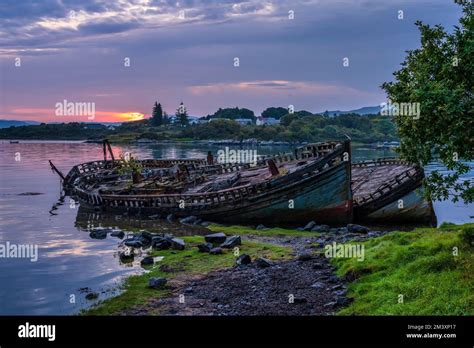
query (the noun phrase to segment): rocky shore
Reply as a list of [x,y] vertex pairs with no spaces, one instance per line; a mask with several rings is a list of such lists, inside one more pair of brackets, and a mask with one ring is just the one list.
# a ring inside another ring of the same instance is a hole
[[[131,262],[136,254],[141,260],[142,267],[158,267],[162,274],[169,273],[172,277],[149,277],[148,288],[159,290],[159,296],[150,296],[146,303],[123,309],[115,314],[124,315],[148,315],[152,314],[167,315],[332,315],[352,301],[347,295],[347,280],[338,277],[328,257],[324,255],[324,247],[333,243],[354,243],[388,233],[384,231],[371,231],[366,227],[352,224],[336,228],[311,221],[304,226],[294,230],[294,234],[273,234],[273,229],[260,225],[240,235],[218,232],[219,228],[225,230],[225,226],[213,225],[212,232],[205,236],[203,242],[189,245],[182,239],[169,234],[154,234],[143,231],[123,240],[121,244],[126,250],[119,253],[121,262]],[[175,268],[160,264],[160,259],[150,255],[167,249],[177,256],[189,248],[218,259],[232,253],[234,257],[234,266],[219,268],[208,273],[190,275],[184,272],[185,266]],[[292,250],[288,259],[280,260],[270,260],[261,255],[248,256],[242,246],[248,243],[263,243],[267,245],[283,246]],[[190,225],[195,224],[206,226],[210,224],[193,217],[189,217],[179,220],[183,224]],[[116,230],[110,233],[123,238]],[[163,218],[170,220],[175,220],[169,216]]]

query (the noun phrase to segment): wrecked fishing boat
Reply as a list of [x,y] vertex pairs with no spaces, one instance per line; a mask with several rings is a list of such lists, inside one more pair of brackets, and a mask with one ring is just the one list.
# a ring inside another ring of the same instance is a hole
[[396,158],[383,158],[375,160],[357,162],[352,164],[352,186],[354,214],[354,220],[372,223],[428,223],[436,226],[436,218],[431,201],[427,200],[423,195],[423,184],[424,172],[422,168],[414,166],[407,162]]
[[82,204],[106,211],[126,211],[134,213],[186,216],[194,215],[206,220],[239,223],[289,223],[315,219],[319,221],[334,224],[346,224],[352,220],[352,197],[350,185],[350,141],[313,144],[296,150],[290,154],[283,154],[261,159],[251,164],[216,164],[210,159],[168,160],[146,160],[138,161],[141,167],[141,180],[134,184],[130,174],[124,175],[117,169],[118,161],[112,160],[96,161],[77,165],[63,178],[66,193],[78,199]]
[[[124,174],[119,171],[120,161],[115,160],[109,143],[104,141],[104,160],[75,165],[65,177],[51,162],[52,168],[62,177],[66,193],[78,199],[83,206],[106,211],[120,211],[166,216],[172,213],[175,217],[194,215],[207,220],[237,223],[256,223],[281,224],[313,220],[334,225],[342,225],[353,221],[375,223],[434,223],[435,219],[431,202],[425,200],[422,193],[423,169],[398,159],[392,158],[350,163],[350,141],[310,144],[298,148],[291,153],[263,157],[251,164],[228,164],[216,163],[209,152],[207,159],[152,159],[136,161],[140,165],[139,180],[135,180],[135,174]],[[110,153],[111,160],[107,160],[107,152]]]

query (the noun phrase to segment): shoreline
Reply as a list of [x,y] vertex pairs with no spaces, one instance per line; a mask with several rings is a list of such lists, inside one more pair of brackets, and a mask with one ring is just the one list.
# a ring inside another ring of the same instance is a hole
[[[396,301],[385,299],[386,305],[379,305],[372,291],[367,294],[358,292],[357,288],[361,286],[384,286],[384,279],[394,278],[396,288],[412,281],[423,282],[425,276],[428,281],[438,282],[444,273],[451,280],[466,271],[464,263],[458,264],[460,270],[451,270],[452,263],[448,261],[442,271],[433,271],[430,264],[418,270],[414,275],[406,274],[400,279],[397,275],[387,274],[382,268],[378,277],[374,279],[379,267],[401,267],[401,272],[413,267],[409,254],[415,249],[421,259],[434,263],[442,255],[449,255],[451,245],[459,245],[463,250],[463,259],[473,259],[473,252],[457,242],[464,230],[474,228],[474,224],[456,225],[446,224],[439,228],[419,228],[409,232],[387,231],[375,234],[328,234],[277,228],[230,226],[211,224],[208,233],[224,232],[227,236],[238,235],[242,238],[241,253],[249,253],[251,261],[246,264],[236,264],[237,257],[229,250],[220,255],[211,255],[197,251],[196,246],[204,240],[202,236],[182,237],[187,246],[182,250],[150,251],[149,255],[165,255],[163,259],[147,272],[138,276],[129,276],[125,279],[122,293],[116,297],[100,302],[88,310],[82,311],[81,315],[291,315],[333,315],[340,314],[387,315],[383,311],[387,305],[397,309]],[[365,262],[360,262],[355,258],[329,258],[324,254],[325,246],[335,243],[346,245],[365,245]],[[472,279],[466,284],[464,280],[456,287],[468,289],[453,300],[456,304],[454,311],[472,315],[474,308],[463,309],[460,305],[474,285]],[[441,289],[436,296],[420,293],[420,301],[446,302],[449,297],[444,292],[451,286],[443,281],[437,286]],[[151,289],[147,286],[149,279],[157,275],[168,279],[166,285],[157,289]],[[402,314],[418,315],[427,309],[422,306],[400,308]],[[393,257],[400,257],[407,266],[393,266]],[[449,306],[433,311],[436,315],[445,315]],[[389,254],[384,258],[376,257],[381,248]],[[439,243],[446,245],[446,249],[439,249]],[[371,271],[371,264],[379,265]],[[288,303],[288,296],[294,300]],[[466,265],[468,270],[474,266]]]

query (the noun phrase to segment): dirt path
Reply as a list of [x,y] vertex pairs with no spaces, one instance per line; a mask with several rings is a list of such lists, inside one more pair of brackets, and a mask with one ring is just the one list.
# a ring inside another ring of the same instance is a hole
[[122,312],[123,315],[147,315],[151,314],[168,315],[331,315],[349,303],[351,299],[346,297],[346,283],[334,274],[335,269],[331,266],[328,259],[322,255],[314,255],[315,250],[327,243],[353,241],[369,238],[375,235],[326,234],[322,236],[308,237],[268,237],[246,236],[245,239],[290,246],[295,250],[295,259],[288,261],[272,263],[270,267],[260,267],[254,262],[248,265],[236,266],[228,269],[212,272],[207,275],[193,279],[175,279],[168,284],[172,289],[172,293],[169,297],[152,299],[148,304]]

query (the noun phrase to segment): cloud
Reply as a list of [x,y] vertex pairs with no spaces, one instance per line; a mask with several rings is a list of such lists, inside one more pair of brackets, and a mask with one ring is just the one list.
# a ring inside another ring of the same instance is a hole
[[304,96],[310,95],[327,96],[337,96],[341,95],[349,97],[366,97],[373,96],[373,94],[350,87],[341,85],[311,81],[298,81],[276,80],[266,80],[262,81],[251,81],[224,83],[220,83],[197,85],[187,87],[192,94],[202,96],[207,95],[227,93],[240,93],[254,96],[255,94],[274,95],[288,95],[288,94]]

